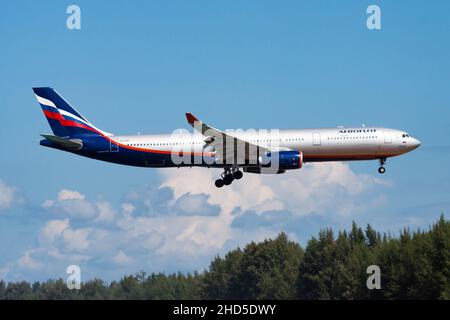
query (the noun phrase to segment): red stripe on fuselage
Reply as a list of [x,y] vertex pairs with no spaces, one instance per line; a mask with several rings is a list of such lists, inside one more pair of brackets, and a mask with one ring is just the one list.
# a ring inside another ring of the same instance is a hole
[[148,153],[167,154],[171,154],[173,153],[178,154],[181,156],[185,155],[196,156],[214,156],[214,153],[191,152],[176,152],[163,150],[149,149],[139,148],[121,144],[105,136],[103,136],[104,138],[117,145],[123,148],[131,150],[144,152]]
[[303,158],[306,163],[312,159],[327,161],[334,161],[357,160],[372,160],[376,159],[383,158],[398,156],[398,153],[375,153],[371,154],[304,154]]

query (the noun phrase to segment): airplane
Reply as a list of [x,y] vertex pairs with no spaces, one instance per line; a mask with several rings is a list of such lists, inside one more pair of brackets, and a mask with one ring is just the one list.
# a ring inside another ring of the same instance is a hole
[[385,165],[388,158],[404,154],[419,147],[422,143],[405,131],[379,127],[342,127],[332,128],[259,131],[253,130],[223,131],[212,127],[201,121],[190,113],[186,113],[186,118],[190,126],[194,128],[194,134],[180,130],[170,134],[138,135],[115,135],[98,129],[74,108],[51,87],[37,87],[33,90],[54,134],[43,134],[39,145],[72,153],[86,157],[118,164],[141,167],[161,168],[166,167],[190,167],[194,166],[220,168],[224,170],[220,177],[215,182],[215,186],[220,188],[242,178],[243,172],[257,174],[281,174],[289,170],[299,169],[308,162],[368,160],[378,160],[380,164],[378,170],[381,175],[385,172]]

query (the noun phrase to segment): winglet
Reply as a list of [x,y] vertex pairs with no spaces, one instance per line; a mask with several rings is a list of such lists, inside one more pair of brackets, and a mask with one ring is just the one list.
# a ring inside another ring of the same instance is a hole
[[195,123],[193,122],[197,122],[199,121],[195,116],[190,113],[186,113],[186,117],[188,122],[190,122],[188,123],[192,125]]

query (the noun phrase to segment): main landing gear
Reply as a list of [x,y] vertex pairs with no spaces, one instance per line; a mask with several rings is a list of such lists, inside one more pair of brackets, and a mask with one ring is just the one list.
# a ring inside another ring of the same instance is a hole
[[230,185],[233,181],[234,180],[238,180],[242,178],[243,177],[243,173],[237,168],[226,168],[224,172],[221,174],[221,178],[216,180],[214,185],[218,188],[224,187],[222,186],[226,185]]
[[378,168],[378,172],[381,174],[385,173],[385,169],[384,166],[386,163],[386,158],[382,158],[378,161],[380,161],[380,167]]

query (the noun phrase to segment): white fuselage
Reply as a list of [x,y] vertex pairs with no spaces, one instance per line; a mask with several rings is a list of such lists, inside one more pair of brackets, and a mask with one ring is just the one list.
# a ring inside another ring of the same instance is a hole
[[[369,127],[345,128],[337,128],[280,130],[262,131],[237,131],[231,135],[260,146],[284,150],[297,150],[302,152],[304,162],[358,160],[381,159],[400,155],[415,149],[420,145],[419,141],[403,131],[394,129]],[[172,134],[117,136],[112,136],[111,139],[125,145],[139,149],[149,150],[170,151],[174,149],[187,148],[200,153],[205,151],[205,136],[198,134],[178,133]]]

